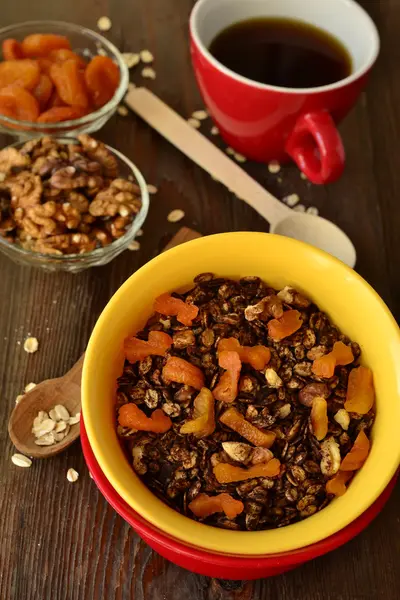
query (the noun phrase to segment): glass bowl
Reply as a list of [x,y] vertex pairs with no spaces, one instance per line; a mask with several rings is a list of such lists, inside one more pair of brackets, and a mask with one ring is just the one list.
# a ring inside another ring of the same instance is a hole
[[[24,248],[17,243],[11,243],[0,235],[0,252],[6,255],[16,263],[28,266],[39,267],[48,271],[64,271],[76,273],[91,267],[105,265],[128,248],[136,236],[145,221],[149,207],[149,196],[146,183],[143,176],[137,167],[125,156],[117,150],[109,146],[105,146],[117,159],[120,171],[119,177],[128,178],[139,186],[142,205],[130,227],[124,235],[108,245],[86,253],[78,254],[54,255],[36,252]],[[55,138],[62,143],[77,143],[74,138]],[[11,146],[19,149],[25,142],[18,142]]]
[[100,129],[109,119],[113,114],[126,93],[129,81],[129,73],[121,54],[115,46],[102,36],[93,31],[71,23],[51,20],[47,21],[31,21],[13,25],[0,29],[0,46],[6,38],[13,38],[21,41],[25,36],[35,33],[51,33],[66,36],[69,40],[74,51],[88,61],[98,54],[108,56],[118,65],[120,73],[120,80],[118,88],[110,101],[99,109],[81,118],[57,123],[37,123],[29,121],[17,120],[10,117],[1,116],[0,131],[21,139],[28,139],[42,135],[51,134],[75,137],[81,133],[91,133]]

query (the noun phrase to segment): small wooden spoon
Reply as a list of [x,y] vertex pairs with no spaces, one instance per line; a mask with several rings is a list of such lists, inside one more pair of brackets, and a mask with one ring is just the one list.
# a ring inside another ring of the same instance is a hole
[[[69,433],[62,441],[50,446],[38,446],[35,442],[35,437],[31,430],[35,418],[41,410],[48,412],[57,404],[64,405],[72,417],[81,411],[81,380],[84,357],[84,354],[64,376],[54,379],[46,380],[40,383],[31,391],[25,394],[21,402],[16,405],[9,420],[8,427],[9,435],[14,445],[22,454],[36,458],[47,458],[55,455],[63,451],[79,437],[80,430],[79,423],[71,426]],[[169,249],[196,238],[201,237],[200,233],[186,227],[182,227],[163,250]]]

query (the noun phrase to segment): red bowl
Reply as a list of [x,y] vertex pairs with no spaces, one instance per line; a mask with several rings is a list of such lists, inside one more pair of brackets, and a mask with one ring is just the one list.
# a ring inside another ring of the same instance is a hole
[[383,493],[367,511],[345,528],[326,539],[307,547],[284,553],[249,558],[212,553],[205,550],[189,546],[162,532],[139,515],[118,495],[105,476],[99,466],[90,445],[86,432],[83,419],[81,419],[80,431],[82,448],[86,463],[98,488],[107,501],[125,521],[129,523],[147,544],[165,558],[179,566],[199,574],[223,579],[246,580],[263,578],[281,574],[311,560],[327,553],[339,547],[352,539],[368,526],[373,519],[378,515],[391,495],[397,479],[397,473]]

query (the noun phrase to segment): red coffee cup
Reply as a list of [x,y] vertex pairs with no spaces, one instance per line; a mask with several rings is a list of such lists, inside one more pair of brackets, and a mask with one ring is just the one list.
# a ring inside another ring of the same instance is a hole
[[[353,107],[366,84],[369,73],[378,56],[380,44],[377,29],[368,14],[353,0],[199,0],[193,9],[190,19],[191,53],[196,78],[205,103],[224,140],[238,152],[255,161],[268,162],[275,159],[283,163],[292,158],[310,181],[317,184],[329,183],[339,178],[343,171],[345,159],[343,144],[336,126]],[[208,47],[217,34],[231,25],[244,20],[264,17],[278,17],[295,19],[315,25],[332,34],[343,43],[350,53],[353,64],[353,72],[346,78],[329,85],[312,88],[285,88],[259,83],[237,74],[224,66],[209,53]]]

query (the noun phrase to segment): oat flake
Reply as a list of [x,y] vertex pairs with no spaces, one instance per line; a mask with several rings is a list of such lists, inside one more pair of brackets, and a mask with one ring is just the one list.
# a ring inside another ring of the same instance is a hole
[[140,60],[144,63],[152,63],[154,59],[154,58],[153,54],[148,50],[146,49],[141,51],[140,52]]
[[275,174],[281,171],[281,167],[280,163],[276,160],[271,160],[268,165],[268,169],[271,174]]
[[132,68],[137,65],[140,61],[140,55],[137,53],[132,53],[126,52],[128,53],[122,53],[122,59],[124,63],[127,67],[128,69]]
[[139,229],[137,233],[136,234],[137,237],[139,237],[143,236],[144,231],[142,230],[144,229]]
[[215,136],[219,135],[219,131],[218,127],[214,126],[211,129],[211,135]]
[[128,246],[128,250],[135,251],[141,250],[140,249],[140,242],[139,242],[136,240],[135,240]]
[[319,212],[317,208],[313,206],[310,207],[305,211],[309,214],[313,215],[318,216]]
[[32,390],[36,387],[36,384],[32,382],[30,383],[29,383],[25,386],[24,391],[26,393],[30,392]]
[[79,474],[75,469],[71,468],[67,470],[67,480],[70,482],[75,482],[78,480],[79,476]]
[[305,206],[301,204],[297,204],[293,209],[294,211],[304,213],[306,210]]
[[168,214],[167,219],[169,222],[174,223],[181,221],[184,217],[185,216],[185,212],[183,210],[179,209],[174,209],[176,210],[173,210]]
[[301,179],[306,180],[307,182],[308,178],[305,174],[306,173],[300,172],[300,175]]
[[225,150],[228,155],[234,155],[235,153],[234,149],[230,147],[227,147]]
[[11,458],[12,462],[17,466],[27,468],[31,466],[32,464],[32,460],[28,457],[18,453],[15,453]]
[[127,116],[129,111],[128,110],[126,106],[122,105],[119,105],[117,109],[117,113],[121,116],[125,117]]
[[106,16],[104,16],[99,18],[97,22],[97,26],[100,31],[105,32],[110,30],[112,26],[112,23],[110,18]]
[[17,395],[16,399],[15,400],[15,404],[19,404],[23,398],[24,396],[22,393],[21,395]]
[[150,184],[147,184],[147,190],[149,194],[153,195],[157,193],[158,192],[158,188],[154,185]]
[[142,71],[141,73],[142,77],[155,80],[156,78],[156,74],[155,70],[151,67],[145,67]]
[[201,124],[200,120],[199,120],[196,118],[191,117],[191,118],[187,119],[189,120],[187,121],[190,126],[196,129],[200,128]]
[[298,195],[299,194],[291,194],[283,198],[283,202],[288,205],[288,206],[293,208],[294,207],[299,203],[300,199]]
[[206,110],[197,110],[192,113],[192,117],[196,119],[201,121],[207,119],[209,116]]
[[25,340],[24,345],[24,350],[28,353],[35,353],[38,349],[38,342],[37,338],[33,337],[29,337]]
[[233,155],[235,160],[238,162],[243,163],[247,161],[246,157],[239,153],[236,153]]

